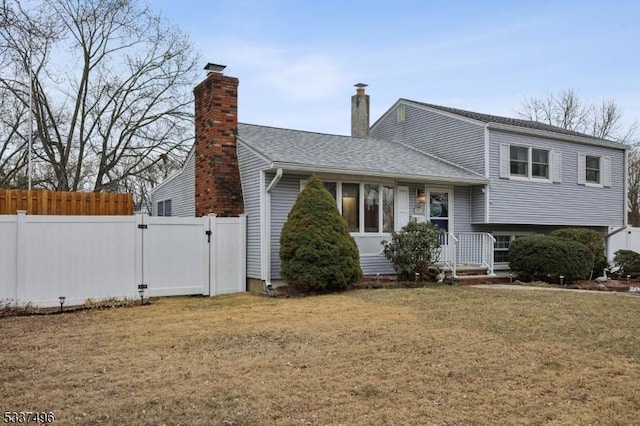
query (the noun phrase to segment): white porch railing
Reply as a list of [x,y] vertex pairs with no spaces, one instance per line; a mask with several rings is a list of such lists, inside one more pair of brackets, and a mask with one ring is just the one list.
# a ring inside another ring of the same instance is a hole
[[468,233],[449,233],[444,236],[441,248],[440,260],[443,265],[451,271],[453,277],[457,277],[457,266],[463,264],[476,265],[487,268],[487,273],[491,275],[494,273],[494,247],[495,239],[490,233],[470,232]]

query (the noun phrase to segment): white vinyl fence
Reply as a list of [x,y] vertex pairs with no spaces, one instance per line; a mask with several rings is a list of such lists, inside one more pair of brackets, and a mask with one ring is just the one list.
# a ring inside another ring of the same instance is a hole
[[0,215],[0,301],[23,305],[30,302],[41,307],[58,306],[60,296],[64,296],[68,305],[85,303],[86,299],[123,298],[139,298],[138,285],[147,284],[146,296],[187,295],[197,294],[210,295],[246,291],[246,249],[246,216],[235,218],[219,218],[212,216],[194,218],[152,217],[141,214],[133,216],[28,216],[20,211],[18,215]]
[[607,256],[609,261],[613,261],[614,256],[616,251],[624,249],[634,251],[640,253],[640,228],[636,227],[625,227],[627,228],[618,229],[609,235],[607,243]]

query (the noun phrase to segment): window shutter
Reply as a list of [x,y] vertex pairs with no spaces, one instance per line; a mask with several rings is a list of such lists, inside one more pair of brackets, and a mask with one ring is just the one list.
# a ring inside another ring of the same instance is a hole
[[602,165],[603,185],[605,187],[611,187],[611,158],[609,157],[603,157]]
[[577,183],[582,185],[586,184],[586,154],[578,154],[578,170]]
[[552,150],[552,182],[562,182],[562,157],[561,152],[556,150]]
[[510,148],[509,144],[500,144],[500,178],[509,178],[510,174]]

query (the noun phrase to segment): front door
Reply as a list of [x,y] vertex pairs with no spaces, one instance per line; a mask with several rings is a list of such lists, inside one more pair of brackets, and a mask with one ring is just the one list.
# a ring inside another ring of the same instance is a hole
[[427,187],[427,220],[445,233],[440,238],[441,250],[439,260],[441,262],[450,262],[455,258],[453,252],[456,248],[452,241],[449,241],[449,233],[453,233],[453,192],[452,188],[432,187]]
[[453,233],[453,192],[451,189],[443,188],[428,188],[428,194],[427,199],[429,204],[427,210],[428,217],[427,218],[431,223],[446,233]]
[[395,230],[398,231],[403,227],[409,222],[409,188],[406,186],[397,186],[396,207],[396,219]]

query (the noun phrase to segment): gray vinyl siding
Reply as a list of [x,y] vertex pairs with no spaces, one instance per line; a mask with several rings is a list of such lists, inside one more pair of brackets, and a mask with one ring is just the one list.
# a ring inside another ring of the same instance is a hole
[[[282,280],[279,255],[280,245],[280,235],[289,213],[295,202],[300,191],[300,180],[307,178],[284,174],[271,193],[271,280]],[[275,175],[271,173],[267,175],[266,183],[267,187]]]
[[385,275],[395,275],[395,272],[391,263],[386,259],[384,255],[368,255],[366,256],[360,256],[360,263],[362,271],[364,276],[376,276],[376,274]]
[[482,223],[486,222],[486,198],[486,192],[483,192],[483,187],[479,186],[475,186],[470,188],[470,197],[471,219],[471,223]]
[[159,201],[171,199],[171,211],[172,216],[190,217],[195,217],[195,156],[192,151],[188,156],[185,164],[181,170],[171,177],[167,181],[156,188],[152,193],[152,215],[157,216],[157,202]]
[[454,191],[454,233],[465,232],[472,232],[471,221],[470,187],[463,187],[455,186]]
[[[271,275],[272,281],[282,280],[281,274],[279,254],[280,245],[279,241],[282,228],[287,219],[288,214],[293,206],[300,191],[300,181],[308,178],[308,176],[294,175],[289,175],[285,174],[271,193]],[[378,273],[382,275],[390,275],[395,273],[392,266],[382,254],[377,255],[367,254],[360,256],[360,263],[364,274],[374,276]],[[412,213],[415,205],[415,190],[419,187],[424,187],[424,185],[419,185],[403,183],[399,183],[399,186],[409,186],[410,190],[410,213]],[[267,187],[273,178],[273,174],[269,173],[266,178]]]
[[[491,130],[490,137],[490,212],[489,223],[496,223],[586,226],[622,226],[626,207],[624,203],[624,150],[587,145]],[[557,150],[561,153],[562,163],[562,183],[546,183],[505,179],[500,177],[500,144],[513,144]],[[578,153],[611,157],[611,188],[595,188],[578,184]]]
[[400,184],[400,186],[408,186],[409,190],[409,211],[410,217],[419,216],[426,217],[426,211],[418,212],[415,211],[416,207],[417,190],[420,189],[425,190],[425,184]]
[[260,204],[260,178],[261,170],[268,166],[267,162],[263,160],[241,144],[237,144],[238,163],[241,177],[244,205],[244,211],[246,215],[247,225],[247,278],[262,279],[261,268],[261,251]]
[[405,104],[406,119],[405,123],[398,123],[395,107],[378,122],[374,126],[371,130],[371,137],[398,141],[466,168],[480,174],[485,175],[484,148],[484,125],[471,123],[413,105]]
[[[486,232],[494,234],[506,234],[515,235],[540,234],[545,235],[550,233],[555,230],[564,228],[567,226],[551,225],[530,225],[508,224],[489,224],[485,225],[473,225],[473,232]],[[601,234],[604,237],[608,234],[608,227],[585,227],[585,228],[594,230]]]

